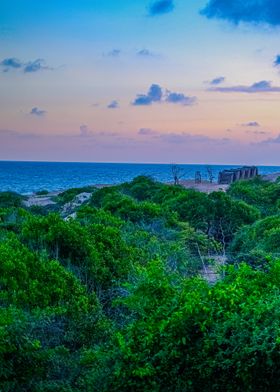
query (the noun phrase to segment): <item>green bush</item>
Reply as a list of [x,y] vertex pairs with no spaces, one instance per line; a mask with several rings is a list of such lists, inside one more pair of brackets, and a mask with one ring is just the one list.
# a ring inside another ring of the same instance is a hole
[[274,183],[261,179],[261,176],[249,181],[240,181],[233,184],[230,186],[228,193],[231,197],[241,200],[245,201],[246,203],[259,209],[263,216],[271,215],[279,212],[278,203],[279,198],[280,200],[280,185],[278,182]]
[[130,294],[123,302],[134,315],[134,321],[129,324],[125,330],[118,332],[115,336],[115,345],[110,355],[115,364],[104,390],[123,391],[221,391],[226,387],[226,391],[277,391],[280,386],[280,373],[278,365],[280,358],[279,346],[280,316],[280,262],[273,263],[268,272],[255,272],[244,264],[237,270],[231,269],[226,279],[210,289],[206,283],[195,279],[182,281],[167,273],[159,261],[149,265],[147,269],[139,271],[138,280],[127,286]]
[[61,204],[69,203],[70,202],[78,195],[82,193],[92,193],[97,189],[93,186],[85,186],[87,187],[75,188],[69,189],[61,193],[57,196],[57,201]]
[[[234,183],[227,193],[215,192],[208,195],[196,191],[159,183],[147,177],[139,176],[130,183],[99,189],[88,187],[68,190],[57,196],[55,206],[22,208],[24,197],[10,192],[0,193],[0,390],[6,392],[56,392],[121,391],[206,392],[276,391],[280,390],[280,310],[280,246],[279,183],[272,184],[259,179]],[[81,191],[93,194],[71,217],[63,219],[65,203],[71,202]],[[210,284],[200,276],[205,273],[205,264],[210,273],[217,272]],[[226,255],[230,267],[223,269],[224,260],[220,255]]]
[[20,207],[22,207],[23,203],[24,197],[14,192],[0,192],[0,208]]
[[49,193],[49,191],[47,190],[39,190],[41,191],[37,191],[36,194],[38,196],[42,196],[50,194]]

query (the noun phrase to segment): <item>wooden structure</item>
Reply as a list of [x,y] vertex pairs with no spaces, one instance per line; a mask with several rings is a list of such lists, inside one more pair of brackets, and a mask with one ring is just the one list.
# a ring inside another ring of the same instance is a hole
[[239,168],[235,169],[225,170],[219,173],[218,183],[221,184],[231,184],[239,180],[246,179],[250,179],[255,177],[258,176],[258,168],[254,166],[246,166]]

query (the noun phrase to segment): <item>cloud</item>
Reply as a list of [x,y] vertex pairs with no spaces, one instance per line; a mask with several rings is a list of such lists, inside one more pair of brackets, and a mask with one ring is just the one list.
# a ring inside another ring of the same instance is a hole
[[147,49],[144,49],[137,51],[137,55],[143,57],[154,57],[156,56],[155,53],[154,53],[151,51]]
[[175,7],[174,2],[173,0],[157,0],[152,3],[149,8],[149,15],[152,16],[156,16],[172,12],[173,11]]
[[261,135],[265,135],[271,132],[257,130],[253,131],[251,130],[247,130],[246,133],[248,134]]
[[175,133],[171,132],[166,134],[161,134],[157,137],[161,140],[169,144],[176,144],[183,145],[181,144],[199,143],[197,144],[206,143],[216,143],[214,144],[220,143],[224,144],[230,141],[230,139],[226,138],[220,138],[222,139],[215,138],[211,138],[205,135],[195,135],[188,133],[184,132],[180,133]]
[[121,50],[116,48],[113,49],[108,52],[103,54],[103,56],[107,57],[111,57],[116,58],[120,56],[121,54]]
[[48,66],[46,64],[44,59],[36,59],[36,60],[28,62],[24,67],[24,72],[27,73],[34,73],[43,70],[50,70],[52,69]]
[[4,129],[0,129],[0,136],[11,138],[28,139],[36,138],[40,138],[40,135],[39,135],[32,133],[25,133],[19,132],[15,130]]
[[276,67],[280,66],[280,55],[277,55],[274,61],[274,66]]
[[214,18],[226,20],[235,24],[239,24],[241,22],[256,24],[266,24],[272,26],[276,26],[280,25],[280,4],[279,0],[208,0],[206,7],[200,12],[208,18]]
[[150,88],[148,94],[148,95],[152,102],[157,102],[161,101],[163,95],[163,91],[161,87],[159,85],[153,84]]
[[213,86],[218,85],[219,85],[223,83],[224,81],[225,83],[225,77],[221,77],[223,76],[215,78],[208,83],[211,85],[215,85]]
[[205,143],[213,143],[222,144],[226,143],[231,140],[227,138],[214,138],[201,134],[196,135],[191,133],[185,132],[171,132],[163,133],[159,131],[149,128],[140,128],[138,131],[138,135],[151,137],[150,141],[151,140],[155,140],[153,141],[158,144],[158,143],[162,142],[166,144],[176,144],[180,145],[184,144],[185,145]]
[[116,138],[120,136],[117,132],[107,131],[93,131],[85,124],[81,124],[79,130],[80,131],[78,135],[68,135],[70,134],[64,135],[60,135],[60,137],[71,138],[76,138],[78,137],[91,139],[97,141],[97,140]]
[[32,108],[29,114],[35,116],[39,117],[43,117],[47,112],[44,110],[37,108],[39,107],[36,107]]
[[118,101],[114,100],[112,102],[108,104],[107,108],[110,109],[117,109],[119,108],[119,104]]
[[246,123],[240,124],[244,127],[258,127],[261,125],[257,122],[255,121],[251,121]]
[[158,85],[156,84],[152,84],[147,94],[138,94],[132,104],[135,106],[146,106],[150,105],[155,102],[159,102],[161,101],[163,96],[163,92],[162,88]]
[[250,93],[271,92],[280,92],[280,87],[276,86],[272,86],[272,82],[263,80],[255,83],[249,86],[242,85],[227,87],[214,87],[207,90],[209,91],[213,91],[225,93]]
[[176,104],[180,104],[184,106],[190,106],[195,104],[197,100],[197,98],[195,97],[187,96],[181,93],[171,92],[169,92],[166,99],[166,102]]
[[16,58],[5,58],[0,62],[0,66],[3,68],[3,72],[7,72],[11,70],[18,70],[23,69],[24,74],[25,73],[32,73],[37,72],[43,70],[50,70],[54,69],[46,65],[46,63],[44,59],[37,59],[33,61],[30,61],[26,63]]
[[82,137],[86,137],[90,135],[90,132],[87,125],[84,124],[80,126],[80,136]]
[[138,94],[134,101],[133,100],[132,105],[137,106],[148,106],[154,103],[165,103],[180,104],[184,106],[191,106],[197,101],[197,97],[188,96],[182,93],[172,92],[168,90],[164,89],[160,86],[156,84],[152,84],[147,94]]
[[280,144],[280,134],[274,138],[270,138],[265,140],[259,143],[264,144]]
[[158,134],[158,132],[150,128],[140,128],[138,132],[139,135],[146,136],[154,135]]
[[6,58],[0,62],[0,66],[3,67],[3,72],[7,72],[12,69],[18,69],[22,67],[23,65],[23,63],[19,60],[16,58]]

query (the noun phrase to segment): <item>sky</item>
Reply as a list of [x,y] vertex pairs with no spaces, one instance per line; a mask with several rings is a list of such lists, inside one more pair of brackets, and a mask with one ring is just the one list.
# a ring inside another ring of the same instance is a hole
[[280,165],[280,2],[275,0],[119,0],[11,0],[0,2],[0,160],[116,162],[194,163]]

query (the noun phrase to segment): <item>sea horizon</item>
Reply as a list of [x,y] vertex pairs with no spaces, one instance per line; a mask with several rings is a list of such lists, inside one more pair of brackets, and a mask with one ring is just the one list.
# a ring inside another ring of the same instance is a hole
[[[43,161],[0,161],[0,191],[12,191],[23,194],[32,194],[44,190],[51,192],[92,185],[116,185],[124,182],[128,182],[141,175],[148,176],[160,182],[171,182],[173,179],[171,169],[171,163],[130,163],[126,162],[122,163],[118,162],[65,162]],[[219,172],[225,169],[241,167],[247,165],[222,164],[178,164],[182,170],[184,180],[195,179],[195,172],[200,171],[203,180],[207,180],[208,176],[207,171],[207,167],[211,167],[214,177],[214,181],[217,181]],[[280,172],[280,166],[256,165],[259,169],[259,173],[264,175],[273,173]]]
[[65,160],[57,161],[59,160],[24,160],[20,159],[16,160],[12,159],[7,159],[1,160],[0,158],[0,162],[6,162],[10,163],[14,162],[19,163],[64,163],[69,164],[67,163],[90,164],[117,164],[152,165],[166,165],[170,166],[174,164],[179,165],[187,165],[210,166],[224,166],[241,167],[245,166],[268,167],[280,167],[280,162],[279,165],[256,163],[253,162],[249,163],[217,163],[213,162],[207,163],[203,162],[193,163],[195,162],[190,163],[178,162],[158,162],[146,161],[142,162],[124,161],[83,161],[75,160],[71,161]]

